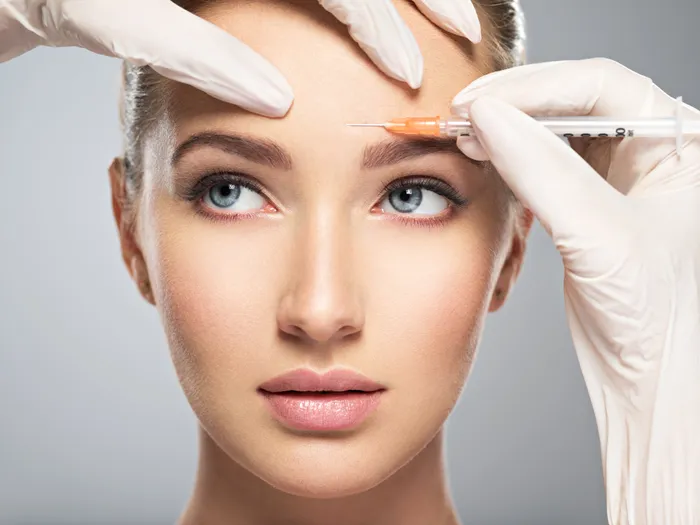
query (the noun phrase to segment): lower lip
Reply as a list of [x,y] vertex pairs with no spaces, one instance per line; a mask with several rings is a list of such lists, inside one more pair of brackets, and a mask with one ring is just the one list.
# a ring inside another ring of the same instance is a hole
[[379,405],[381,398],[382,391],[364,393],[357,392],[320,394],[312,393],[276,393],[262,392],[272,410],[275,417],[283,424],[295,430],[316,431],[332,431],[349,430],[361,424]]

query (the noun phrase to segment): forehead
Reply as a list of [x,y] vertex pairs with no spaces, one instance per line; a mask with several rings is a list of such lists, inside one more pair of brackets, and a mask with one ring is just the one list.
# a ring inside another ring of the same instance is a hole
[[178,85],[174,91],[175,113],[180,135],[205,127],[231,126],[231,117],[236,116],[234,127],[242,127],[251,132],[264,133],[276,130],[283,134],[290,131],[335,130],[339,133],[348,131],[344,124],[350,122],[374,122],[402,116],[447,116],[453,96],[473,80],[487,72],[488,59],[485,55],[483,45],[472,46],[469,42],[443,32],[424,17],[408,0],[395,0],[394,4],[418,41],[425,63],[423,87],[417,92],[383,74],[349,36],[347,28],[318,5],[318,0],[224,0],[205,3],[198,11],[199,15],[230,33],[275,65],[287,79],[294,90],[295,102],[286,118],[279,120],[265,119],[216,100],[187,86]]

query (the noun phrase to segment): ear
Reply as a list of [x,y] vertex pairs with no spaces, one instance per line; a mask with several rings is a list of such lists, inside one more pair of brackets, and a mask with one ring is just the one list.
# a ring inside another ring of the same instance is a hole
[[126,206],[127,201],[126,182],[124,164],[122,158],[115,158],[109,168],[109,174],[112,196],[112,208],[118,231],[123,261],[132,279],[136,284],[143,298],[148,302],[155,305],[155,301],[145,260],[142,253],[136,233],[135,222],[135,217]]
[[519,274],[523,262],[526,246],[527,238],[531,229],[534,217],[531,211],[527,209],[522,209],[518,213],[514,227],[514,232],[509,253],[496,283],[489,308],[489,312],[494,312],[502,307]]

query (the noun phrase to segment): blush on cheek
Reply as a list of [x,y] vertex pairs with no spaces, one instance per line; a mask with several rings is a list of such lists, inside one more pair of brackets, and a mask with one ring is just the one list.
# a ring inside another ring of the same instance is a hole
[[397,434],[418,446],[414,439],[430,440],[441,427],[456,404],[470,371],[474,353],[488,305],[485,297],[489,286],[490,258],[466,258],[467,251],[460,251],[458,257],[444,250],[441,257],[434,257],[432,264],[412,264],[420,261],[421,257],[415,257],[408,263],[413,271],[377,272],[377,279],[383,281],[368,305],[368,321],[366,327],[366,340],[371,341],[372,361],[378,363],[377,369],[382,370],[388,384],[395,386],[397,391],[391,414],[391,423]]
[[236,229],[202,224],[202,219],[194,221],[190,218],[164,225],[160,230],[157,253],[158,280],[162,291],[161,311],[168,336],[171,341],[175,359],[191,369],[189,373],[205,376],[209,382],[219,383],[246,381],[245,371],[255,367],[259,361],[270,358],[268,353],[274,345],[276,330],[275,318],[276,306],[275,282],[279,280],[274,254],[274,239],[264,233],[241,232]]
[[412,341],[411,348],[417,353],[415,358],[422,362],[423,371],[440,369],[440,373],[463,369],[465,361],[469,361],[473,349],[471,344],[479,332],[488,306],[487,295],[489,279],[488,266],[462,264],[455,268],[433,267],[420,275],[413,286],[410,294],[406,294],[394,313],[397,319],[402,318],[404,339]]
[[382,352],[388,353],[396,367],[392,372],[398,378],[411,378],[411,384],[421,385],[425,393],[439,397],[442,405],[457,395],[466,378],[488,309],[490,288],[493,281],[499,256],[497,234],[487,235],[482,230],[496,230],[497,223],[472,214],[455,228],[434,231],[429,234],[408,230],[397,233],[386,228],[377,229],[367,241],[376,254],[365,273],[375,282],[368,305],[368,339],[383,341]]

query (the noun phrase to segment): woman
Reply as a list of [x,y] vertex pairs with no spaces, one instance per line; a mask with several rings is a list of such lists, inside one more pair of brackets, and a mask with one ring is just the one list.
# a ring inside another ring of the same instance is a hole
[[126,157],[112,165],[111,178],[125,261],[145,296],[161,313],[181,384],[202,425],[198,480],[182,523],[453,523],[457,522],[444,479],[442,425],[456,402],[469,371],[485,315],[502,304],[518,272],[531,220],[488,165],[469,161],[450,140],[395,140],[381,132],[350,129],[345,123],[393,116],[443,113],[454,93],[485,71],[504,66],[489,49],[496,45],[475,47],[449,37],[405,2],[396,5],[423,50],[426,80],[419,94],[389,81],[365,60],[332,17],[310,2],[264,2],[211,1],[195,12],[235,35],[277,65],[295,89],[295,104],[283,120],[272,120],[229,106],[188,87],[167,82],[145,69],[127,66],[124,100]]
[[[567,266],[567,305],[574,338],[599,421],[611,523],[693,523],[698,499],[692,491],[698,474],[697,429],[697,288],[693,288],[697,267],[697,144],[687,143],[682,162],[674,158],[672,141],[609,143],[575,144],[576,148],[619,192],[615,192],[581,160],[513,107],[482,95],[499,97],[529,113],[613,113],[619,116],[670,114],[672,101],[644,79],[605,61],[537,66],[471,81],[490,67],[494,56],[475,48],[473,58],[401,3],[399,8],[421,44],[426,58],[426,84],[417,97],[379,79],[317,11],[273,3],[212,2],[198,13],[237,35],[271,58],[295,86],[296,104],[285,121],[269,121],[234,110],[186,87],[148,86],[142,98],[143,73],[131,70],[126,117],[131,142],[126,161],[114,163],[111,173],[125,259],[147,299],[159,306],[183,387],[203,426],[200,474],[196,491],[182,522],[456,523],[441,472],[440,429],[467,375],[485,311],[499,307],[517,272],[530,219],[486,165],[468,163],[443,142],[389,143],[382,133],[345,130],[344,122],[437,111],[461,85],[472,83],[455,101],[455,110],[468,112],[479,132],[479,142],[459,141],[464,152],[478,160],[490,159],[508,184],[553,235]],[[280,393],[325,387],[323,378],[278,378],[278,373],[301,367],[320,371],[343,366],[364,372],[371,382],[330,376],[330,388],[366,390],[359,394],[301,394]],[[159,93],[172,98],[165,119],[153,107]],[[262,10],[268,31],[250,30]],[[665,258],[660,244],[675,256]],[[588,212],[593,202],[601,213]]]

